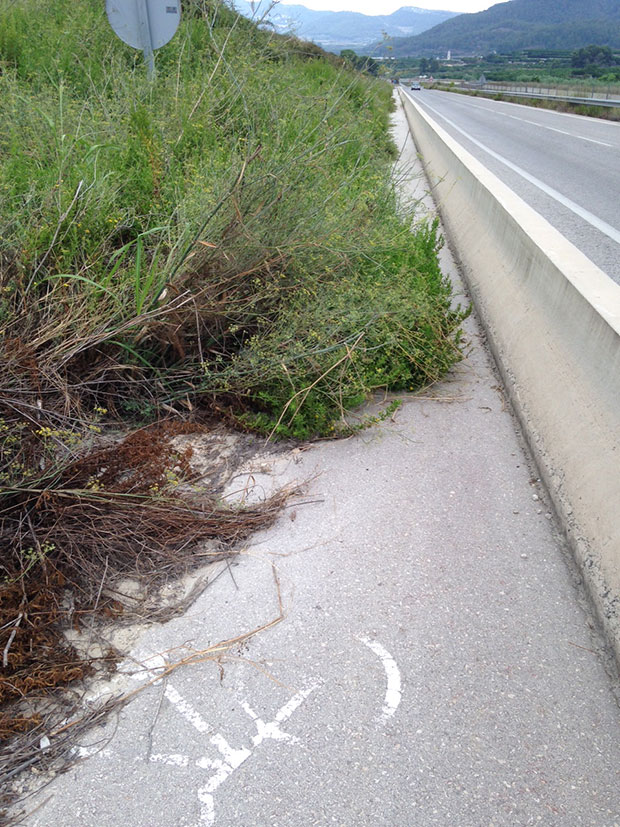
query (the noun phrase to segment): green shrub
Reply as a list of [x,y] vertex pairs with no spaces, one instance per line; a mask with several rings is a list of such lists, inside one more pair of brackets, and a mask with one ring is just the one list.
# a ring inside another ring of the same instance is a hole
[[206,406],[226,413],[244,427],[304,438],[345,428],[343,414],[377,388],[414,389],[439,377],[458,357],[460,314],[450,310],[450,288],[438,269],[434,228],[411,226],[412,216],[399,217],[390,176],[395,149],[387,131],[392,102],[390,85],[359,74],[315,47],[260,31],[217,0],[187,2],[178,34],[156,54],[157,78],[149,84],[139,54],[113,36],[99,0],[59,0],[43,12],[37,0],[17,0],[0,15],[0,250],[2,293],[0,315],[5,352],[5,398],[37,394],[49,416],[86,417],[97,406],[120,418],[148,409],[153,417],[175,405]]

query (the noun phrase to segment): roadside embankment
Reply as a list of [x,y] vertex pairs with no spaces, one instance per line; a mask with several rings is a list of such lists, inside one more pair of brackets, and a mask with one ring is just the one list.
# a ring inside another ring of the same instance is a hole
[[620,287],[466,151],[407,96],[401,93],[407,117],[447,230],[513,404],[557,510],[603,624],[620,661],[620,365]]
[[[461,314],[452,309],[449,282],[442,276],[433,228],[410,229],[414,216],[399,214],[391,180],[396,149],[387,129],[393,105],[391,86],[353,70],[341,59],[291,37],[263,30],[222,2],[185,1],[177,33],[157,54],[157,79],[148,79],[139,54],[113,35],[98,0],[58,0],[47,10],[36,0],[4,4],[0,18],[0,470],[0,784],[18,765],[33,766],[41,760],[40,731],[53,732],[69,713],[50,702],[94,669],[114,666],[115,652],[95,662],[67,641],[66,629],[136,614],[138,602],[193,565],[222,541],[224,554],[275,511],[229,508],[217,492],[220,451],[215,442],[198,469],[189,463],[195,448],[179,437],[204,438],[218,422],[267,437],[305,439],[349,434],[371,423],[343,417],[379,388],[410,391],[438,381],[459,358]],[[141,584],[127,593],[125,582],[133,577]],[[372,419],[391,415],[396,402]]]

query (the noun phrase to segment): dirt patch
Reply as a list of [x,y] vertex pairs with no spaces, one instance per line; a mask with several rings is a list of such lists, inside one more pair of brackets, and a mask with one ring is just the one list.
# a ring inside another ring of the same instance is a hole
[[272,485],[247,498],[228,496],[241,469],[245,474],[257,455],[265,474],[269,465],[288,456],[286,446],[266,447],[263,440],[228,431],[175,422],[164,422],[112,440],[61,467],[52,486],[19,489],[5,502],[0,521],[0,539],[3,547],[0,599],[0,796],[15,796],[12,780],[23,769],[68,758],[73,737],[99,712],[80,706],[85,686],[110,676],[132,640],[149,623],[166,620],[185,609],[216,575],[212,563],[225,564],[246,537],[274,522],[291,491]]

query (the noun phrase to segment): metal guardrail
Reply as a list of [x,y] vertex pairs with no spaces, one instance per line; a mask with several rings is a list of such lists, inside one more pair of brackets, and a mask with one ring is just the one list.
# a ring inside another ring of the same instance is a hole
[[558,93],[559,89],[553,92],[549,89],[545,92],[541,89],[537,89],[520,86],[510,87],[509,85],[470,83],[461,85],[461,88],[484,92],[491,94],[496,94],[557,101],[564,101],[570,103],[609,107],[620,107],[620,98],[611,98],[609,94],[605,93],[605,97],[594,97],[594,94],[585,96]]

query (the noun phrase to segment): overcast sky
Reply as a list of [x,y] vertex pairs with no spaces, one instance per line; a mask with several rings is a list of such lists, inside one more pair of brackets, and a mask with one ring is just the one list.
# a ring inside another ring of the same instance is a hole
[[483,11],[501,0],[494,0],[490,2],[486,0],[419,0],[412,2],[405,0],[291,0],[288,4],[281,1],[282,5],[295,3],[316,10],[324,10],[339,11],[344,10],[360,12],[369,15],[389,14],[404,6],[409,6],[421,8],[451,11],[461,13]]

